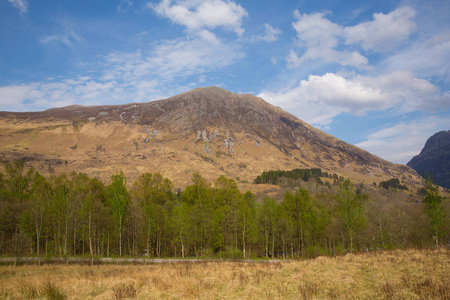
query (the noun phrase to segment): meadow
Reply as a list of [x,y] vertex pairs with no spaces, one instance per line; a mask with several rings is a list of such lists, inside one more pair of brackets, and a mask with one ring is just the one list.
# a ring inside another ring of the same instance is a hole
[[32,265],[0,265],[0,299],[7,299],[450,299],[450,251],[446,250],[436,251],[411,249],[363,253],[332,257],[322,257],[306,260],[282,261],[271,263],[260,261],[247,262],[240,261],[228,262],[222,261],[169,263],[145,265],[66,265],[62,264]]

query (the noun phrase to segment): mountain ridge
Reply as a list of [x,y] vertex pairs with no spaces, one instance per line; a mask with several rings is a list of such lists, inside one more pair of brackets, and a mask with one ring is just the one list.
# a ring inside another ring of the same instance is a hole
[[18,113],[0,111],[0,127],[4,133],[0,134],[1,148],[5,161],[26,157],[44,172],[48,161],[59,161],[54,172],[61,172],[65,169],[82,171],[97,176],[122,168],[133,174],[146,171],[163,173],[168,177],[185,185],[194,170],[199,171],[214,181],[220,174],[250,182],[264,170],[319,167],[327,171],[367,183],[377,182],[394,177],[411,184],[418,184],[420,180],[415,172],[407,166],[393,164],[357,147],[340,140],[310,125],[278,107],[272,105],[260,98],[249,94],[236,94],[218,87],[202,87],[169,98],[145,103],[131,103],[119,105],[95,106],[83,106],[75,105],[38,112]]

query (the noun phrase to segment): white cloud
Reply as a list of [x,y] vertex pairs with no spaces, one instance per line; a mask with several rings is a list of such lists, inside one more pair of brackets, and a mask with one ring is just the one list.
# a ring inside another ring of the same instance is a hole
[[110,99],[117,99],[117,95],[114,90],[118,83],[114,81],[99,82],[87,77],[79,77],[75,79],[57,81],[37,82],[32,82],[27,84],[12,86],[6,86],[0,87],[0,110],[17,111],[21,111],[42,110],[54,107],[58,107],[70,105],[75,103],[79,104],[90,105],[103,102],[103,104]]
[[298,11],[295,11],[294,15],[298,21],[292,24],[297,33],[298,38],[302,47],[304,45],[308,48],[317,48],[321,49],[328,48],[333,48],[337,46],[339,36],[342,35],[343,29],[340,25],[333,23],[324,17],[324,13],[302,14]]
[[[369,63],[368,59],[357,51],[352,49],[346,50],[341,49],[344,44],[349,48],[359,45],[365,50],[382,51],[392,50],[398,43],[408,37],[416,29],[416,25],[413,19],[415,15],[414,9],[407,7],[402,7],[386,15],[381,13],[373,15],[374,20],[362,23],[349,27],[344,27],[327,19],[323,13],[302,14],[296,10],[294,15],[297,20],[292,24],[297,34],[297,43],[299,49],[292,49],[287,59],[289,66],[298,66],[309,60],[313,60],[328,63],[337,63],[344,66],[350,66],[359,69],[363,69],[367,67]],[[301,55],[298,54],[298,50],[302,51]]]
[[361,44],[361,47],[365,50],[372,50],[382,52],[390,50],[396,46],[401,41],[405,39],[418,28],[414,22],[415,10],[410,7],[401,7],[388,14],[376,13],[373,16],[373,21],[364,22],[344,29],[346,44]]
[[283,32],[278,28],[275,28],[270,25],[266,23],[265,26],[265,34],[256,36],[251,39],[252,42],[256,42],[260,41],[271,42],[277,41],[279,39],[279,35]]
[[195,74],[201,74],[207,71],[231,64],[243,56],[238,48],[230,44],[224,44],[217,40],[213,44],[204,39],[179,39],[177,40],[162,42],[154,47],[151,51],[145,52],[141,50],[131,53],[112,53],[107,56],[107,70],[103,76],[103,80],[111,80],[111,79],[131,81],[135,80],[144,76],[154,76],[166,80],[171,80],[177,77],[183,77]]
[[355,145],[377,155],[385,159],[393,162],[405,164],[416,155],[418,155],[424,146],[427,139],[435,133],[444,130],[448,130],[449,128],[448,118],[435,116],[430,116],[411,121],[404,121],[389,127],[380,130],[368,136],[367,140]]
[[306,49],[300,57],[295,50],[291,50],[287,60],[290,66],[298,66],[308,60],[319,60],[328,63],[335,62],[345,66],[352,66],[361,69],[368,65],[368,60],[358,52],[339,51],[335,49],[338,45],[342,35],[345,33],[343,27],[328,20],[323,13],[301,14],[297,10],[294,15],[297,19],[293,26],[297,33],[298,43],[299,47]]
[[425,110],[430,106],[429,102],[434,99],[436,103],[446,102],[449,96],[448,92],[441,94],[440,89],[424,79],[417,79],[409,72],[396,72],[387,75],[372,77],[358,75],[348,79],[342,76],[330,73],[320,76],[310,75],[308,79],[300,81],[299,86],[289,87],[279,92],[264,91],[259,96],[274,104],[278,105],[291,112],[307,122],[316,125],[326,125],[331,123],[335,117],[345,112],[358,116],[362,116],[369,112],[390,110],[398,114],[419,110]]
[[186,27],[189,32],[196,34],[209,30],[220,28],[230,31],[234,31],[237,35],[241,36],[245,30],[242,27],[242,19],[248,15],[247,11],[240,5],[230,1],[216,0],[181,0],[175,1],[167,0],[163,0],[157,4],[149,3],[149,7],[153,9],[158,15],[169,18],[172,22]]
[[420,74],[425,77],[438,76],[447,82],[450,82],[450,30],[441,32],[425,39],[416,41],[407,49],[401,52],[388,57],[382,63],[388,71],[403,70],[408,70]]
[[21,111],[39,110],[74,104],[81,104],[85,105],[151,101],[166,96],[171,96],[177,92],[184,92],[187,88],[176,83],[178,79],[182,81],[191,76],[200,77],[207,72],[233,63],[243,55],[239,48],[230,44],[224,44],[217,40],[213,42],[198,38],[193,39],[182,38],[176,40],[160,42],[148,50],[140,50],[122,53],[118,52],[108,54],[103,61],[103,71],[85,76],[80,76],[74,79],[55,79],[15,86],[8,86],[0,87],[0,110]]
[[20,14],[22,14],[27,13],[28,9],[28,1],[26,0],[8,0],[14,7],[18,9]]

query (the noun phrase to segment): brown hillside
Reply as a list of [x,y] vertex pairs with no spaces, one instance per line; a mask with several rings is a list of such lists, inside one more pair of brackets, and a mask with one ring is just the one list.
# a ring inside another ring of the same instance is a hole
[[277,170],[318,167],[324,171],[348,177],[355,181],[368,183],[377,182],[394,177],[401,179],[407,184],[417,184],[421,181],[416,172],[404,165],[397,165],[381,159],[363,150],[339,140],[315,128],[277,107],[270,105],[262,99],[248,94],[235,94],[217,87],[195,89],[168,99],[144,103],[108,106],[71,106],[39,112],[18,113],[0,112],[0,152],[5,162],[20,158],[44,174],[77,171],[100,177],[107,182],[110,176],[122,169],[131,181],[142,172],[159,172],[174,181],[175,185],[182,187],[188,184],[194,171],[198,171],[209,180],[214,180],[221,175],[238,179],[242,182],[252,182],[263,170]]

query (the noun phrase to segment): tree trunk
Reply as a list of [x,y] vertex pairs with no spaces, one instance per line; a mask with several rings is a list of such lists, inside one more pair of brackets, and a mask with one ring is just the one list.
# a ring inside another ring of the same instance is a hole
[[36,251],[38,256],[40,253],[40,242],[41,228],[39,228],[39,224],[36,220],[36,241],[37,243],[36,248],[37,250]]
[[265,246],[266,258],[268,258],[268,230],[266,225],[265,232]]
[[150,218],[149,217],[148,223],[147,240],[147,250],[146,248],[147,256],[149,256],[150,258],[151,253],[150,244],[151,228]]
[[107,245],[107,255],[109,258],[110,254],[110,235],[108,232]]
[[186,257],[185,256],[185,250],[182,236],[182,232],[180,230],[180,239],[182,250],[182,258]]
[[245,237],[246,221],[245,215],[244,213],[243,228],[242,238],[243,240],[243,257],[245,260],[246,256],[246,250]]
[[89,244],[91,258],[93,255],[92,238],[91,229],[91,212],[89,212],[88,225]]
[[66,214],[65,229],[64,246],[64,255],[67,255],[68,241],[68,217]]
[[350,235],[350,253],[352,253],[353,247],[353,233],[348,234]]
[[275,227],[276,226],[272,225],[272,258],[276,257],[275,256]]

